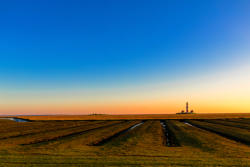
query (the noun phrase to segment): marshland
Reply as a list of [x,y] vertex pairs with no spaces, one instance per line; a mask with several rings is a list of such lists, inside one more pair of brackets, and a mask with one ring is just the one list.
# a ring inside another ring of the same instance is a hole
[[[112,115],[107,119],[102,118],[94,120],[92,119],[74,119],[70,116],[64,116],[66,120],[52,116],[49,120],[39,116],[25,117],[28,122],[17,122],[10,119],[0,119],[0,162],[1,166],[92,166],[202,166],[250,166],[250,120],[249,116],[243,114],[236,117],[232,114],[224,114],[224,119],[213,114],[203,115],[197,114],[193,116],[179,116],[173,120],[174,115],[168,119],[155,119],[157,116],[139,116],[127,115],[125,119],[111,119]],[[145,119],[137,119],[141,117],[148,117]]]

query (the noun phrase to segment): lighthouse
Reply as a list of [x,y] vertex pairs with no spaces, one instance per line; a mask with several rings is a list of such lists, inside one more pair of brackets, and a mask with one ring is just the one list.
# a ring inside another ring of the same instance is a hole
[[183,110],[179,113],[175,113],[178,114],[193,114],[194,112],[192,109],[189,113],[189,104],[190,103],[186,102],[186,111]]
[[188,102],[186,102],[186,113],[189,113]]

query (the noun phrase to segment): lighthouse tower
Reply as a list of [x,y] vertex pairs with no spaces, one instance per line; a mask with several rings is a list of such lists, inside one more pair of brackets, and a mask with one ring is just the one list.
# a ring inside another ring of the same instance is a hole
[[186,111],[183,110],[179,113],[175,113],[178,114],[194,114],[194,111],[192,109],[189,113],[189,104],[190,103],[186,102]]
[[188,102],[186,102],[186,113],[189,113]]

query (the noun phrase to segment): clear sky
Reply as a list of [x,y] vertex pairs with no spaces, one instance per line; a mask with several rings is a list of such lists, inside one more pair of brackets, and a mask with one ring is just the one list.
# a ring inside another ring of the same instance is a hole
[[83,0],[9,0],[0,2],[0,114],[78,114],[101,113],[112,114],[173,113],[178,112],[185,107],[185,102],[189,101],[192,108],[197,112],[203,113],[214,112],[250,112],[250,0]]

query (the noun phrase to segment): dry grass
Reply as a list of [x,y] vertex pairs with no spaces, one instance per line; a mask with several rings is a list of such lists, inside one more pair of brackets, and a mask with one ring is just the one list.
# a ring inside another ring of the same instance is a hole
[[214,119],[216,120],[204,120],[204,121],[212,123],[219,124],[227,126],[236,127],[244,129],[246,129],[250,130],[250,123],[248,124],[239,122],[235,122],[229,121],[222,119],[224,120],[220,120]]
[[187,125],[182,122],[176,121],[172,121],[172,123],[176,126],[175,131],[175,133],[182,146],[189,146],[200,149],[202,151],[207,152],[211,154],[216,154],[216,156],[223,157],[231,157],[236,158],[234,157],[243,158],[250,158],[250,151],[249,146],[245,145],[229,139],[223,137],[214,133],[195,127]]
[[193,125],[206,130],[216,133],[233,140],[244,143],[250,145],[250,132],[249,130],[235,127],[222,125],[223,124],[211,123],[203,121],[189,120],[187,121]]
[[[18,145],[23,144],[21,145],[38,144],[45,143],[51,141],[56,140],[60,138],[76,135],[80,134],[78,133],[83,133],[88,130],[99,128],[106,126],[110,126],[114,124],[121,123],[121,121],[106,121],[98,122],[100,121],[96,121],[94,122],[85,122],[84,124],[67,128],[60,128],[60,129],[45,131],[47,132],[42,131],[39,133],[35,133],[33,132],[37,132],[37,128],[33,127],[34,128],[30,130],[30,135],[23,135],[21,134],[14,137],[7,137],[1,140],[1,146]],[[10,132],[12,134],[11,130],[9,133],[5,133],[6,136],[8,136]],[[17,127],[17,129],[22,129],[19,127]],[[40,127],[40,129],[44,129],[42,128]],[[53,127],[53,122],[52,125]]]
[[60,150],[74,149],[75,150],[81,150],[86,148],[86,146],[93,145],[98,143],[112,136],[117,133],[126,129],[140,122],[141,121],[126,121],[128,122],[123,122],[119,124],[115,124],[111,126],[103,128],[98,128],[79,135],[65,138],[62,138],[58,140],[52,141],[50,143],[46,143],[46,146],[42,146],[47,149],[54,148]]
[[[22,135],[4,139],[0,139],[0,166],[8,167],[15,166],[49,167],[54,166],[93,166],[97,167],[102,166],[165,166],[176,167],[180,166],[197,167],[212,167],[221,166],[225,167],[238,166],[246,167],[250,166],[250,147],[246,145],[205,130],[187,125],[177,120],[167,120],[168,127],[172,132],[180,144],[180,147],[167,147],[164,143],[164,133],[159,120],[148,120],[143,124],[129,131],[125,131],[119,135],[111,139],[101,146],[88,146],[91,144],[99,142],[141,121],[138,120],[125,121],[119,120],[114,120],[112,121],[37,121],[25,123],[17,123],[9,121],[0,121],[0,132],[1,136],[10,136],[20,131]],[[237,133],[248,130],[237,127],[226,126],[219,124],[212,124],[216,127],[226,127],[229,129],[224,129],[225,133],[230,129],[237,129]],[[193,121],[195,122],[206,123],[201,121]],[[19,145],[25,143],[29,145]]]

